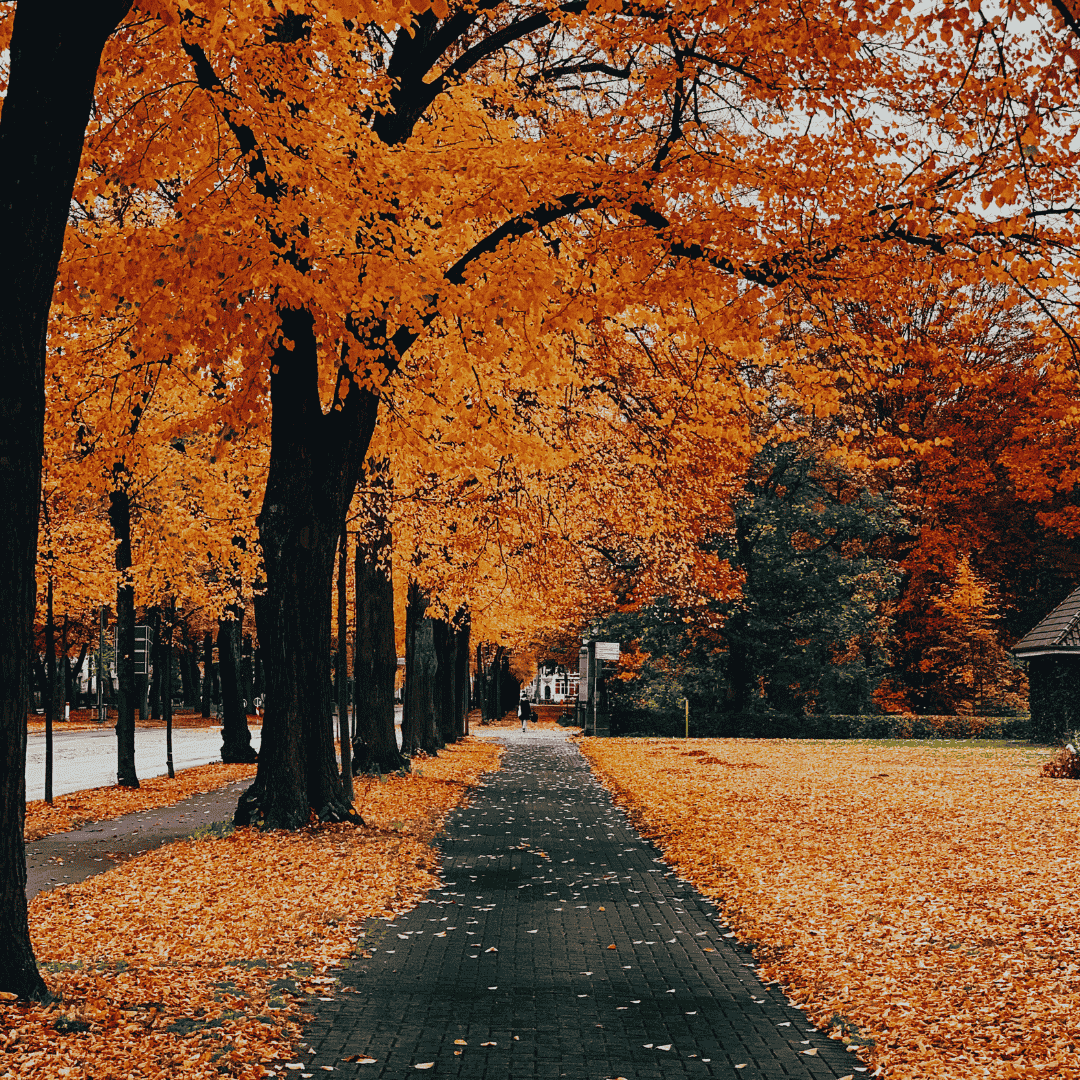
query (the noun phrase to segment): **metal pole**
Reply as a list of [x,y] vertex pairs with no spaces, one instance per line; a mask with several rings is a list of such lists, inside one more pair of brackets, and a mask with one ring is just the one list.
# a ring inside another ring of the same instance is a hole
[[97,671],[97,721],[103,723],[106,719],[103,690],[105,637],[106,623],[106,606],[101,604],[99,614],[99,643]]
[[684,698],[685,708],[685,737],[689,739],[689,702],[688,698]]

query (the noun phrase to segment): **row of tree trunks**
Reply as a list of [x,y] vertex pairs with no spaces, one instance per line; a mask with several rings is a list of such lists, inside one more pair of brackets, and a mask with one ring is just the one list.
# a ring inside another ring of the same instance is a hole
[[434,638],[437,663],[436,674],[436,699],[437,727],[444,743],[451,743],[467,734],[466,723],[470,693],[469,680],[470,636],[471,629],[468,610],[460,609],[452,622],[433,620]]
[[475,696],[481,711],[481,722],[485,724],[499,719],[508,712],[516,709],[520,693],[520,684],[509,670],[509,654],[505,647],[478,644],[476,648],[476,679]]
[[385,774],[409,768],[409,761],[397,748],[394,690],[397,667],[392,570],[392,534],[389,518],[391,492],[387,462],[383,459],[366,465],[366,485],[361,492],[355,565],[354,705],[356,718],[353,752],[353,772]]
[[459,610],[453,622],[428,616],[429,598],[415,581],[410,581],[406,610],[406,675],[402,732],[402,751],[407,754],[419,752],[433,753],[465,734],[465,721],[468,686],[469,626],[467,612]]

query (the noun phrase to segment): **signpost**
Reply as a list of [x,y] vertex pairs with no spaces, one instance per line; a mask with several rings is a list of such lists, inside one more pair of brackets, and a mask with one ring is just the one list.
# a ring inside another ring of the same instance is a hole
[[138,677],[147,677],[150,673],[150,658],[153,642],[153,631],[151,627],[146,625],[137,625],[135,629],[134,648],[134,674]]
[[150,686],[149,678],[152,666],[153,629],[146,625],[137,625],[135,629],[134,646],[134,671],[138,692],[139,709],[140,719],[145,721],[148,713],[148,698]]
[[587,735],[590,715],[592,719],[592,736],[606,737],[610,732],[603,664],[607,662],[617,662],[620,655],[620,643],[591,641],[583,643],[579,651],[578,718]]
[[620,643],[614,642],[597,642],[593,643],[595,647],[595,656],[597,660],[610,661],[618,661],[620,657]]

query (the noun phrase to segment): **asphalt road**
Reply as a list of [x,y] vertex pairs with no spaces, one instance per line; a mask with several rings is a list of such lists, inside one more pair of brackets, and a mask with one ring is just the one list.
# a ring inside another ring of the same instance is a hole
[[[117,750],[114,726],[107,724],[100,730],[68,732],[54,730],[54,762],[53,795],[59,795],[91,788],[110,786],[116,783]],[[221,738],[219,727],[209,728],[176,728],[173,732],[173,757],[175,770],[188,768],[220,760]],[[137,729],[135,735],[136,774],[141,778],[149,778],[167,773],[165,734],[164,729]],[[31,733],[28,737],[26,775],[27,801],[44,799],[45,736]],[[395,715],[399,747],[401,742],[402,707],[397,705]],[[253,746],[258,750],[261,740],[261,728],[251,728]]]
[[[86,789],[114,785],[117,779],[117,745],[114,727],[104,724],[101,731],[54,732],[54,763],[53,794],[58,795]],[[173,766],[178,770],[220,760],[221,740],[220,728],[176,728],[173,732]],[[165,730],[161,729],[137,729],[135,733],[135,751],[136,771],[139,778],[149,778],[167,773]],[[31,733],[28,737],[26,774],[27,800],[44,799],[45,736]],[[261,738],[261,728],[252,728],[252,745],[258,750]]]

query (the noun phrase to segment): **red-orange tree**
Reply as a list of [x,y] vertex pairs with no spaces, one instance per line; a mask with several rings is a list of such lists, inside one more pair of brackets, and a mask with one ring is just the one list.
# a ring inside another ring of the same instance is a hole
[[[392,6],[300,7],[284,15],[257,3],[227,11],[193,3],[175,24],[133,23],[111,60],[83,196],[89,202],[119,186],[163,207],[146,228],[83,230],[87,269],[138,298],[147,330],[139,348],[161,353],[178,335],[197,346],[205,363],[237,355],[246,373],[235,383],[235,409],[247,417],[271,404],[271,462],[260,528],[268,586],[259,630],[270,660],[269,702],[260,775],[240,814],[282,826],[347,814],[326,725],[329,594],[336,538],[365,452],[387,374],[401,370],[422,381],[430,364],[447,365],[465,381],[509,362],[524,374],[550,362],[548,378],[562,379],[562,358],[548,344],[562,334],[591,340],[597,320],[619,321],[634,304],[665,311],[666,329],[720,340],[775,337],[777,303],[807,289],[826,303],[886,286],[899,251],[923,248],[972,277],[996,261],[1035,294],[1052,290],[1065,231],[1012,206],[1021,187],[1033,207],[1057,209],[1073,158],[1052,101],[1034,101],[1021,125],[999,122],[1025,86],[1001,80],[995,57],[976,36],[968,68],[898,9],[747,3],[720,13],[700,2],[625,7],[573,0],[561,5],[470,4],[405,12]],[[1060,167],[1049,173],[1027,169],[1035,128]],[[830,393],[803,378],[799,388],[817,410],[827,411]],[[823,340],[848,333],[826,319],[815,331]],[[954,17],[933,12],[929,30]],[[912,64],[922,64],[928,78],[912,80]]]

